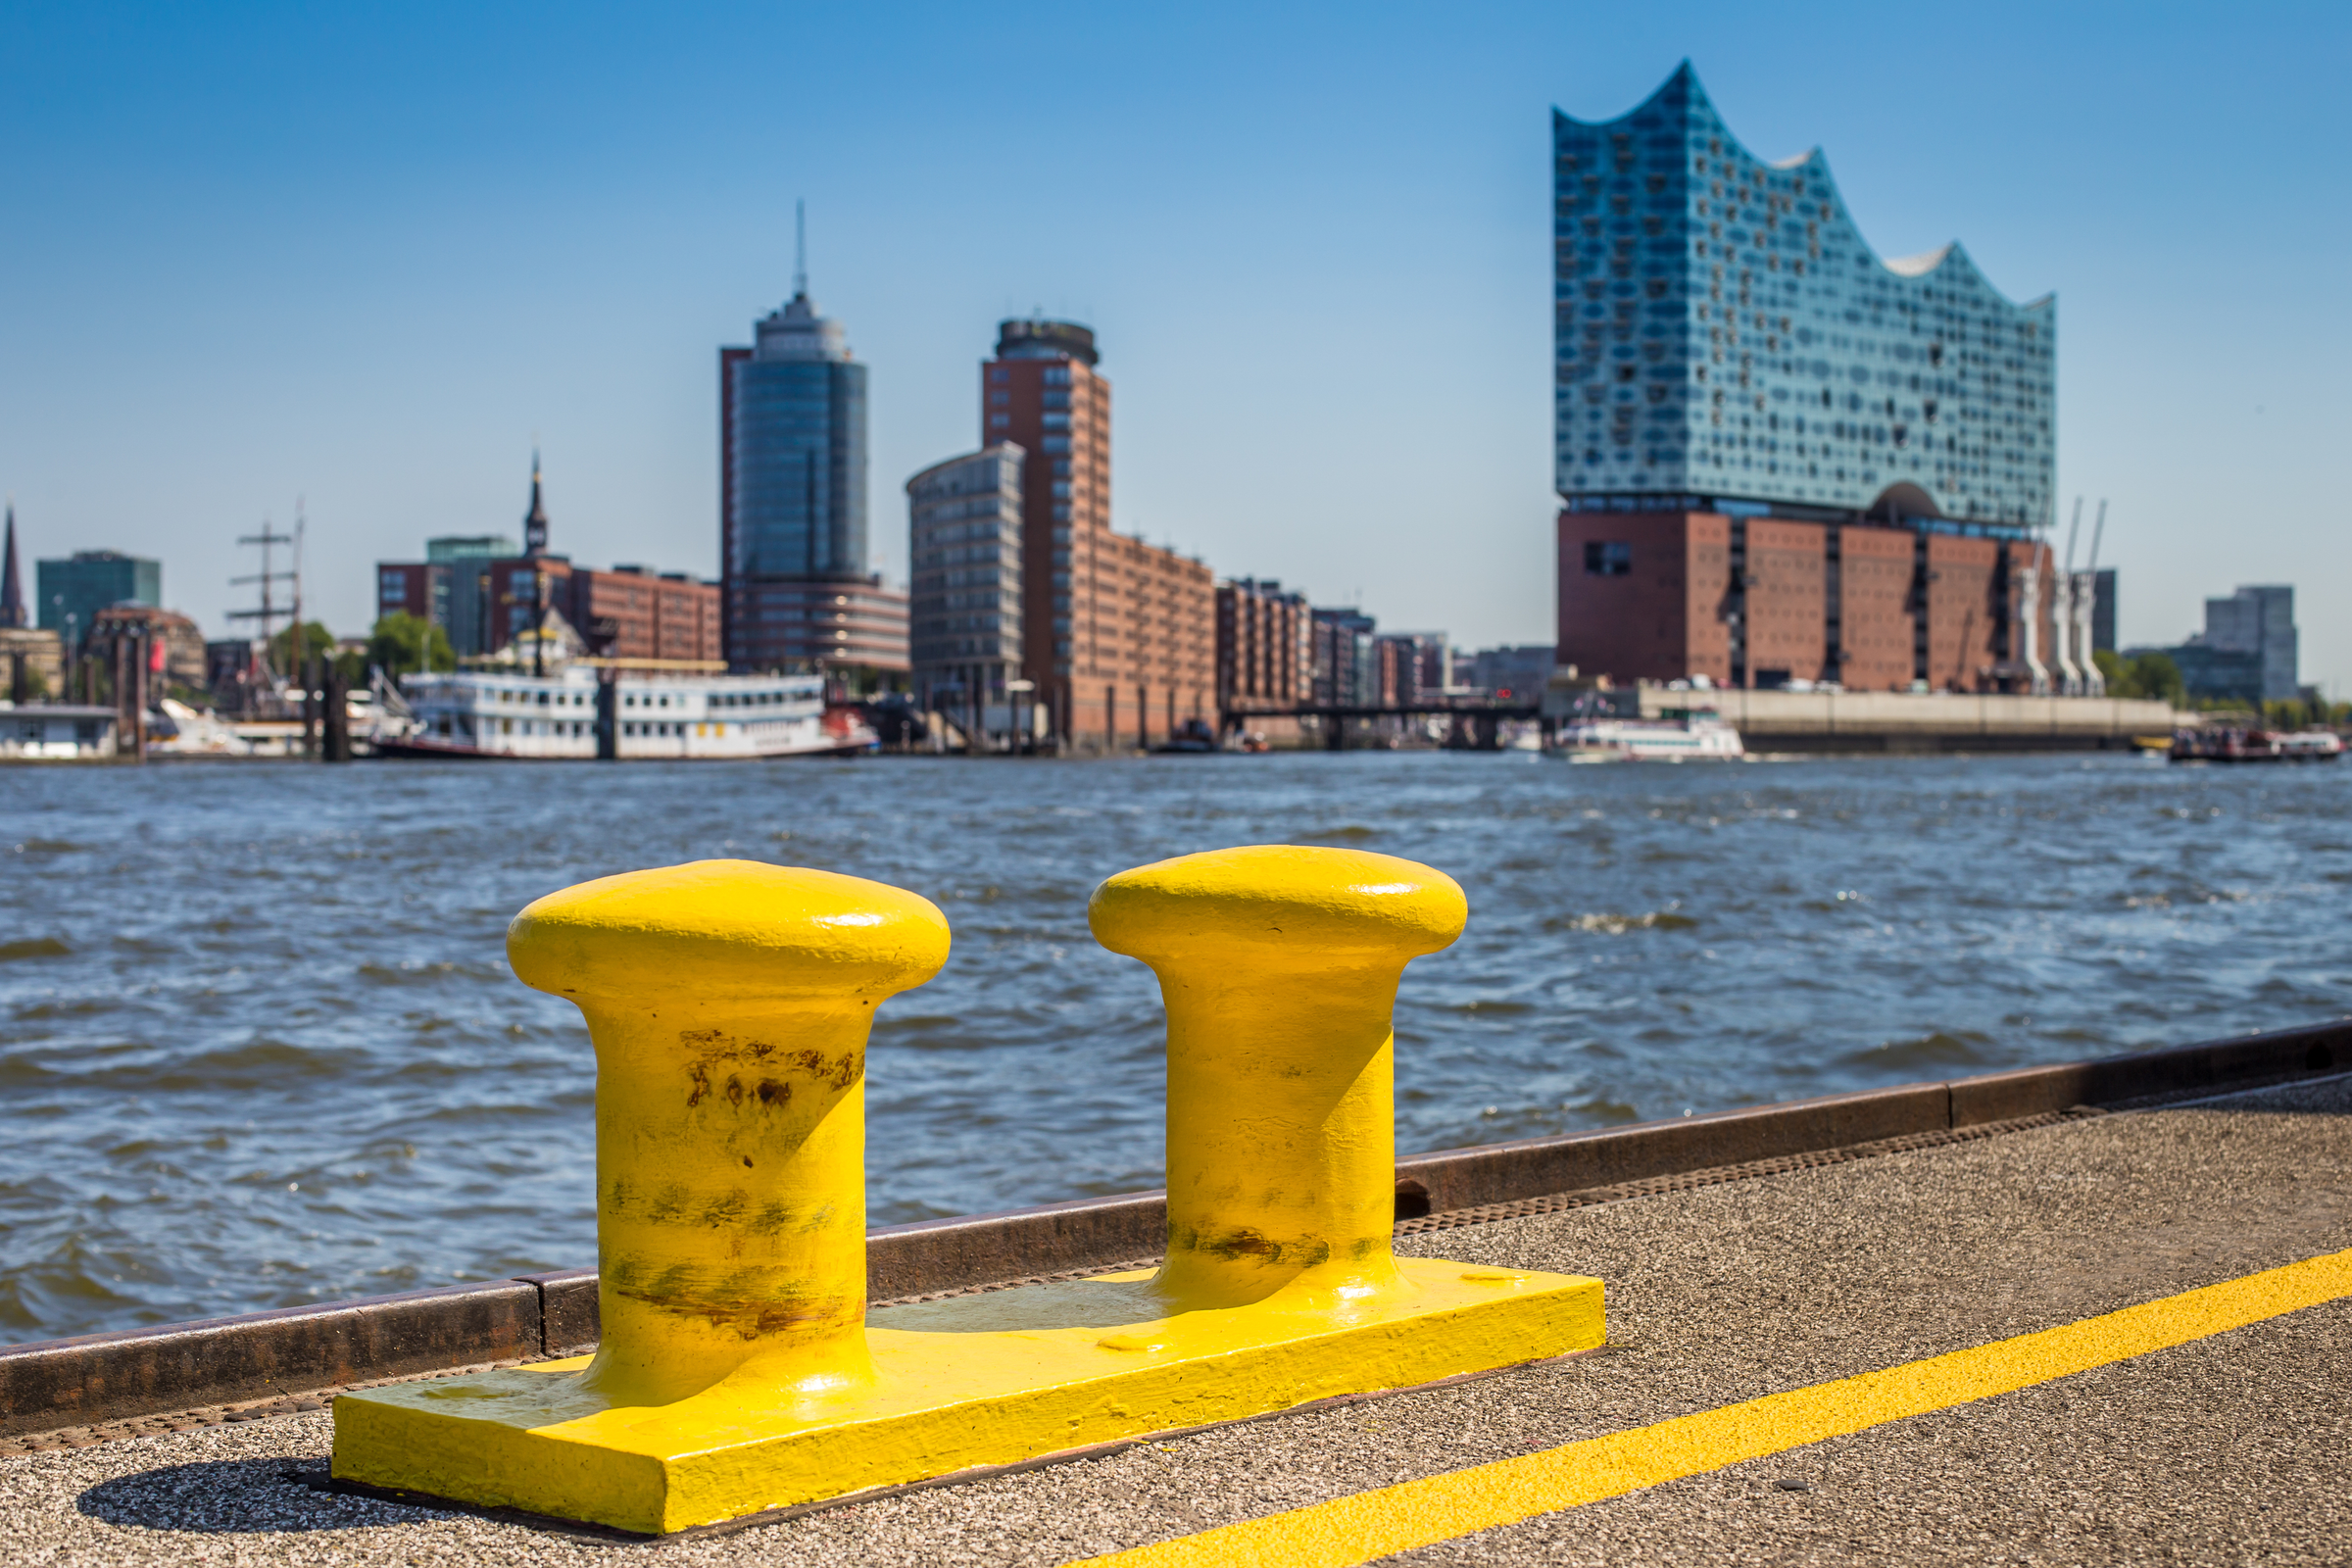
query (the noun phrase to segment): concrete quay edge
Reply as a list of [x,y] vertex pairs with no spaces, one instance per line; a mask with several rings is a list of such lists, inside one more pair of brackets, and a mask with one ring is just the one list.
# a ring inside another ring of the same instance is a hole
[[[596,1343],[597,1272],[579,1269],[0,1348],[0,1438],[510,1361],[584,1352]],[[1529,1199],[2090,1106],[2109,1107],[2259,1087],[2352,1069],[2352,1018],[2334,1022],[2091,1059],[1399,1157],[1399,1218]],[[868,1232],[868,1296],[877,1302],[1154,1257],[1164,1246],[1165,1195],[1153,1192],[1086,1199],[1004,1212],[912,1222]]]
[[2122,749],[2143,734],[2171,735],[2180,718],[2165,701],[1981,693],[1806,692],[1713,687],[1703,695],[1643,684],[1636,703],[1644,718],[1700,702],[1738,729],[1752,750],[1791,752],[1938,752]]
[[0,1348],[0,1436],[16,1436],[73,1425],[279,1396],[386,1377],[430,1373],[478,1363],[537,1358],[544,1352],[539,1291],[528,1282],[508,1279]]

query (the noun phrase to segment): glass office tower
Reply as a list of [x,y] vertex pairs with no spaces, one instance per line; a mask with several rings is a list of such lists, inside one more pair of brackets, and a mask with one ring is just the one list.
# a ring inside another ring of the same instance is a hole
[[[755,347],[721,350],[722,542],[727,660],[738,668],[768,668],[832,658],[858,662],[847,643],[864,653],[861,636],[834,637],[846,627],[824,622],[824,647],[812,635],[810,595],[824,584],[871,586],[867,564],[866,367],[853,360],[840,323],[819,315],[804,286],[789,303],[758,323]],[[895,634],[903,651],[903,617]],[[839,597],[863,598],[846,588]]]
[[37,561],[34,612],[39,629],[71,632],[77,643],[89,635],[99,611],[119,603],[157,607],[161,604],[161,563],[109,550],[75,552],[69,559]]

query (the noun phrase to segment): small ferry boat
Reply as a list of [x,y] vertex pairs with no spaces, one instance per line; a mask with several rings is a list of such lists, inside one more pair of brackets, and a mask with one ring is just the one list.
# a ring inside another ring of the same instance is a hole
[[2169,756],[2176,762],[2333,761],[2343,753],[2342,738],[2330,730],[2315,729],[2290,732],[2275,732],[2252,728],[2181,728],[2175,733]]
[[1570,762],[1720,760],[1740,759],[1746,754],[1738,730],[1710,711],[1653,719],[1606,717],[1581,720],[1561,729],[1548,755]]
[[545,675],[485,670],[413,676],[403,682],[402,696],[411,715],[398,731],[379,730],[375,750],[387,756],[588,760],[600,757],[600,701],[606,681],[612,684],[609,713],[618,760],[710,760],[842,755],[874,750],[880,740],[856,708],[827,706],[820,675],[745,676],[595,667],[583,660]]

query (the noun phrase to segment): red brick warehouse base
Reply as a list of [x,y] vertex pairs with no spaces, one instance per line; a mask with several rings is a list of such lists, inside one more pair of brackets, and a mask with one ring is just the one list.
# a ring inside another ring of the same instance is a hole
[[1852,690],[1907,690],[1923,680],[1931,690],[2013,691],[2023,684],[2025,568],[2037,564],[2035,643],[2045,663],[2056,640],[2051,552],[2047,544],[1976,537],[1863,521],[1833,522],[1679,510],[1610,512],[1568,510],[1557,516],[1557,660],[1589,676],[1666,681],[1704,675],[1715,683],[1773,688],[1792,680],[1836,681]]

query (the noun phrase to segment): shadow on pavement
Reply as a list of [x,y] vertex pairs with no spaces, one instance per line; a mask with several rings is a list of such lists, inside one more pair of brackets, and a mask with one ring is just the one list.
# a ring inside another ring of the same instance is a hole
[[428,1518],[428,1511],[371,1498],[332,1494],[319,1490],[327,1478],[323,1460],[275,1457],[176,1464],[120,1477],[90,1487],[75,1499],[77,1512],[109,1524],[196,1534],[273,1534],[381,1527]]

